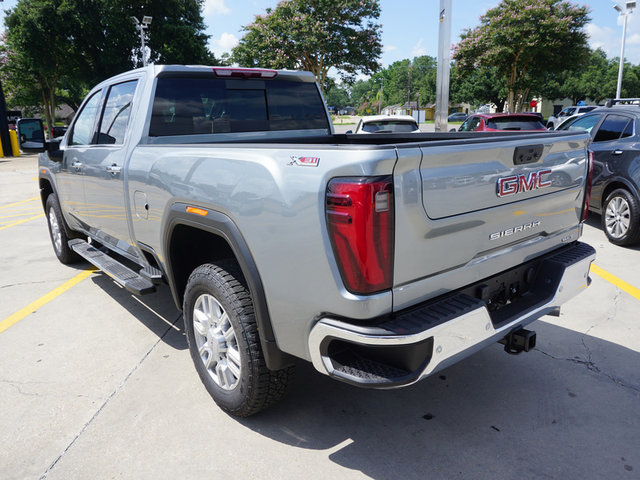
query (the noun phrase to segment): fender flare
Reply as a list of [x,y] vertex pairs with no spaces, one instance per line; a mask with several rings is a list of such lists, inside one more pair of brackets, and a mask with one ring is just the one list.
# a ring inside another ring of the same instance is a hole
[[263,285],[256,263],[247,244],[238,227],[228,215],[208,208],[197,207],[207,211],[207,216],[198,216],[186,212],[186,207],[194,204],[174,203],[168,211],[163,223],[163,231],[162,246],[166,261],[165,266],[165,271],[176,304],[181,311],[182,304],[168,255],[170,251],[170,244],[174,229],[180,224],[202,230],[220,237],[225,240],[233,252],[246,281],[253,301],[256,320],[259,336],[267,367],[272,370],[277,370],[292,364],[294,358],[278,349],[272,326]]

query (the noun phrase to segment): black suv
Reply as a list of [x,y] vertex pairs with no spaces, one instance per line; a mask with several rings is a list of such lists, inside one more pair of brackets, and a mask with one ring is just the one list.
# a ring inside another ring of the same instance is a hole
[[557,130],[571,130],[584,129],[591,133],[592,140],[590,148],[594,155],[592,192],[590,210],[600,214],[603,228],[606,235],[611,242],[618,245],[630,245],[640,242],[640,99],[617,99],[608,101],[605,107],[598,108],[560,126]]

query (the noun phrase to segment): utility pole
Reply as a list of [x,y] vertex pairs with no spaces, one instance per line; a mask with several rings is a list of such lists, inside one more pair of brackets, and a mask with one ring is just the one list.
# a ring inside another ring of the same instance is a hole
[[452,0],[440,0],[439,29],[438,54],[436,96],[435,131],[439,132],[446,131],[448,127],[449,86],[450,74],[450,52],[451,22]]

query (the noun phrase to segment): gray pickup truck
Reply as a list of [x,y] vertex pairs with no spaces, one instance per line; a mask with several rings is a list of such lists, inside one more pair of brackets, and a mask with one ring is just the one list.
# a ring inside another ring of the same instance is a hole
[[[588,209],[590,182],[589,135],[581,132],[550,133],[335,134],[323,99],[311,73],[217,67],[151,66],[110,78],[90,91],[63,140],[47,142],[39,160],[39,185],[55,253],[63,264],[85,258],[133,293],[148,294],[161,282],[167,283],[184,317],[184,328],[195,367],[214,400],[229,413],[245,417],[269,406],[285,393],[296,357],[311,362],[319,372],[360,387],[390,388],[409,385],[499,340],[510,354],[533,349],[536,333],[522,328],[545,314],[558,314],[561,305],[588,286],[594,249],[578,241]],[[556,168],[570,175],[566,182],[553,182]]]

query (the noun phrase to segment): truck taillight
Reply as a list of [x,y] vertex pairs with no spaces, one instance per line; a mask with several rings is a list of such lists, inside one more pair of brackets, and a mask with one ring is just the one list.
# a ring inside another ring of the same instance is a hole
[[391,176],[381,177],[341,177],[332,179],[328,184],[326,198],[326,215],[329,234],[336,259],[344,284],[349,291],[356,294],[370,294],[391,288],[394,242],[394,225],[393,180]]
[[587,220],[589,213],[589,209],[593,176],[594,151],[589,151],[588,162],[588,170],[586,179],[585,192],[583,203],[582,217],[581,221],[583,222]]

